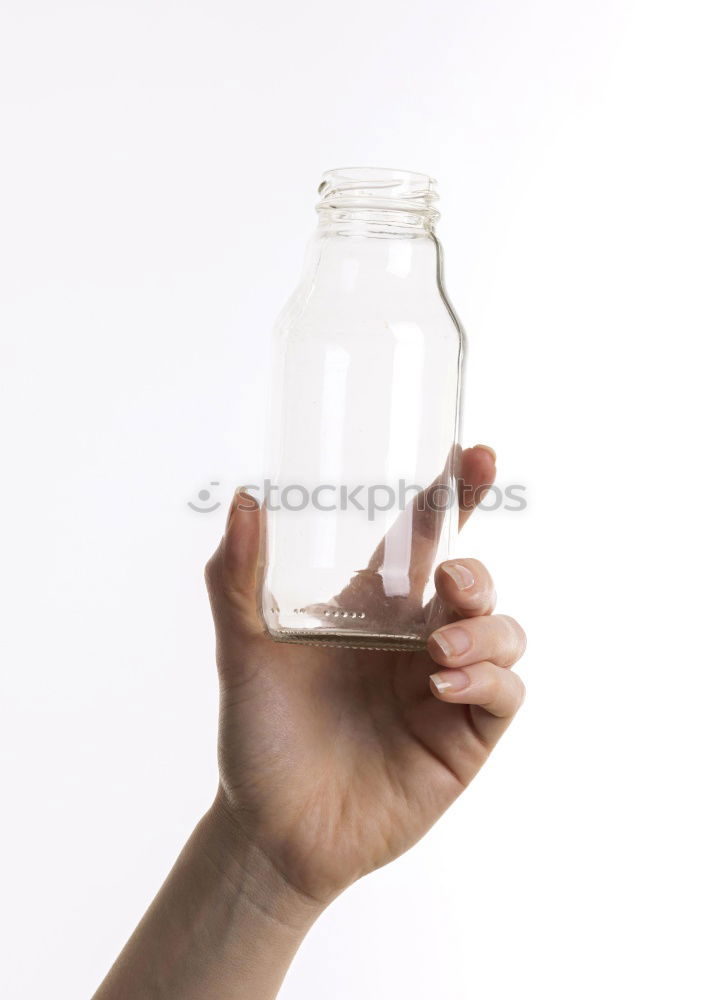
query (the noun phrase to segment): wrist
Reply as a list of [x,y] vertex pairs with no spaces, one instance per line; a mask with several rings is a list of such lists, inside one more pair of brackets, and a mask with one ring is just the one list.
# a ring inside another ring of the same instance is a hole
[[300,893],[287,882],[259,849],[250,844],[218,800],[199,822],[149,910],[95,996],[95,1000],[117,1000],[129,996],[134,1000],[190,1000],[202,995],[217,1000],[274,1000],[288,967],[305,934],[324,907]]
[[203,854],[220,878],[227,897],[232,900],[236,914],[252,910],[256,920],[264,920],[273,926],[282,928],[286,936],[293,936],[301,940],[327,905],[309,896],[293,885],[272,861],[263,849],[247,837],[223,801],[219,792],[213,804],[198,825],[195,835],[196,848]]

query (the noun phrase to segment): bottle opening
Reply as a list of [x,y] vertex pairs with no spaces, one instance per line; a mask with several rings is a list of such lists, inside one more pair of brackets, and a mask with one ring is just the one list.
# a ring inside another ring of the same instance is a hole
[[433,223],[440,217],[434,206],[438,198],[436,191],[436,181],[428,175],[405,170],[370,167],[355,167],[330,170],[325,173],[318,188],[321,199],[317,206],[318,212],[331,209],[344,210],[362,210],[382,212],[414,213],[422,218],[425,223]]

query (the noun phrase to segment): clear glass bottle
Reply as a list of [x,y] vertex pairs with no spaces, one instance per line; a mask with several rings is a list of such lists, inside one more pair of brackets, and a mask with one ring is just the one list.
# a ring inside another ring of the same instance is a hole
[[436,192],[432,177],[401,170],[355,168],[327,171],[319,187],[318,228],[309,246],[302,280],[281,315],[275,330],[268,475],[266,479],[261,613],[269,634],[276,640],[337,645],[357,648],[422,649],[428,634],[444,620],[444,610],[434,595],[433,574],[436,564],[449,556],[458,523],[457,479],[459,474],[460,399],[465,337],[443,288],[441,249],[434,233]]

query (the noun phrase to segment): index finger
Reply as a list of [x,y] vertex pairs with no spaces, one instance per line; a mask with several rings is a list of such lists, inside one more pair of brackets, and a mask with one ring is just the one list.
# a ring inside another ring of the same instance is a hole
[[459,504],[459,531],[496,477],[495,454],[487,445],[477,445],[463,450],[457,446],[451,451],[439,476],[415,497],[396,519],[373,553],[366,568],[357,572],[335,600],[339,607],[351,601],[364,602],[375,596],[381,599],[395,593],[395,580],[401,595],[412,601],[421,600],[424,589],[433,571],[433,561],[439,544],[445,512],[435,500],[439,490],[455,482]]
[[496,473],[496,455],[493,449],[488,446],[480,444],[462,451],[461,474],[459,481],[459,531],[462,528],[487,491],[494,482]]
[[432,571],[434,553],[438,545],[446,509],[438,502],[440,491],[455,482],[459,504],[459,531],[466,522],[496,477],[495,452],[486,445],[477,445],[466,449],[454,448],[439,476],[415,497],[392,525],[371,556],[367,569],[371,572],[378,571],[388,563],[390,550],[404,556],[408,551],[411,564],[410,573],[417,586],[425,584]]

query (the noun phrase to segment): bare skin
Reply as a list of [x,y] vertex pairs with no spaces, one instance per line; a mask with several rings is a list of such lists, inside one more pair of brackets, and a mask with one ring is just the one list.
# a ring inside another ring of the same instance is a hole
[[[245,495],[236,494],[223,539],[205,568],[215,624],[221,700],[219,732],[219,787],[215,801],[189,841],[161,891],[97,993],[94,1000],[162,999],[265,1000],[275,997],[294,953],[315,919],[334,898],[361,876],[394,859],[419,840],[476,775],[523,701],[524,684],[510,668],[525,651],[525,634],[511,617],[493,614],[496,594],[488,570],[473,558],[451,560],[436,569],[436,590],[453,611],[452,621],[431,634],[426,652],[367,652],[275,643],[265,635],[255,607],[261,512]],[[463,452],[464,480],[478,487],[492,483],[496,468],[490,450],[480,446]]]

